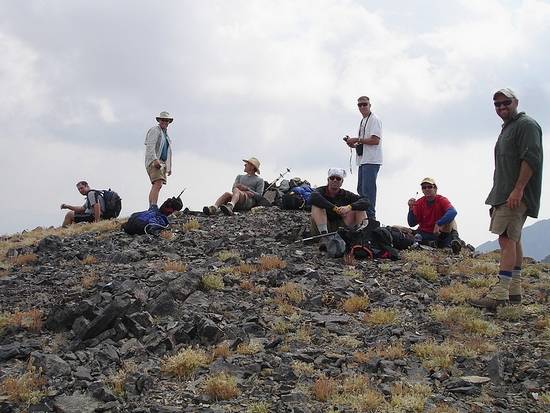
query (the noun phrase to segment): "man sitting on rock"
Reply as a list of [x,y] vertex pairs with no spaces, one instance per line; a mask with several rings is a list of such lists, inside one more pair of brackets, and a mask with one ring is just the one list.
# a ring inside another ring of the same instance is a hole
[[86,181],[81,181],[76,184],[76,186],[79,192],[87,198],[83,206],[74,206],[63,203],[60,208],[70,210],[66,215],[62,224],[63,227],[67,227],[73,223],[86,222],[98,222],[101,218],[105,210],[105,204],[101,192],[96,190],[92,190]]
[[414,230],[415,237],[420,244],[435,246],[440,248],[451,247],[452,251],[456,254],[460,252],[462,244],[459,238],[455,219],[457,212],[450,202],[446,197],[437,194],[437,186],[434,179],[426,177],[421,181],[421,188],[424,196],[417,200],[413,198],[408,200],[409,211],[407,218],[410,227],[418,225],[418,229]]
[[233,211],[247,211],[256,206],[262,196],[264,188],[264,180],[258,176],[260,164],[259,160],[254,157],[244,160],[244,172],[247,174],[242,174],[237,176],[233,185],[232,193],[226,192],[217,199],[214,205],[204,207],[203,212],[207,215],[212,215],[217,214],[220,210],[227,215],[233,215]]
[[343,180],[346,176],[346,171],[341,168],[332,168],[328,170],[327,185],[317,188],[311,195],[311,229],[312,235],[323,234],[336,231],[339,227],[351,227],[367,223],[367,218],[366,211],[370,204],[367,199],[341,188]]

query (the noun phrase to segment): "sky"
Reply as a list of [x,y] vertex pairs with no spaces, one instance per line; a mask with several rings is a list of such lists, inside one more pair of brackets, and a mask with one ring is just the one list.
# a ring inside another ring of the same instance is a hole
[[[356,136],[360,120],[356,104],[358,95],[370,96],[373,112],[382,120],[384,161],[378,177],[377,218],[385,225],[406,225],[407,199],[421,195],[420,182],[426,175],[435,178],[440,192],[455,205],[460,236],[474,246],[496,237],[488,232],[488,207],[483,204],[492,185],[493,149],[501,124],[491,103],[494,91],[510,86],[519,96],[519,109],[536,119],[545,131],[550,122],[550,56],[546,51],[550,40],[550,1],[461,0],[435,1],[362,0],[272,1],[223,1],[67,0],[19,1],[1,0],[0,5],[0,138],[2,185],[0,204],[0,234],[9,234],[41,226],[59,226],[66,211],[60,211],[60,203],[79,205],[84,203],[74,184],[86,179],[94,189],[113,188],[123,197],[122,217],[147,208],[150,185],[144,166],[144,137],[161,110],[169,111],[175,119],[168,129],[173,142],[173,173],[161,193],[161,200],[186,188],[183,199],[186,206],[199,211],[231,187],[236,175],[243,172],[243,160],[255,155],[261,162],[261,177],[270,182],[286,169],[315,185],[324,185],[329,167],[350,167],[350,151],[341,139],[346,135]],[[540,219],[550,218],[550,200],[546,190],[550,168],[544,169]],[[355,192],[358,173],[354,161],[352,172],[345,180],[344,187]]]

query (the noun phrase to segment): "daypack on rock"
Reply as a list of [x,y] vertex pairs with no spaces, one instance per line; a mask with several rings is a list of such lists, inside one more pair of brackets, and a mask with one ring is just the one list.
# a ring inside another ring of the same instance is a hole
[[168,218],[159,211],[158,207],[152,206],[147,210],[133,213],[128,220],[121,228],[129,235],[139,235],[147,233],[153,235],[155,235],[163,229],[167,228],[169,224]]
[[110,189],[99,191],[104,201],[105,206],[105,210],[102,217],[107,219],[114,218],[118,217],[120,213],[122,206],[121,199],[117,192]]
[[347,228],[341,228],[337,231],[341,238],[345,241],[347,253],[355,258],[361,259],[386,258],[394,260],[399,259],[398,251],[392,245],[392,240],[390,231],[385,228],[381,228],[379,221],[370,220],[368,226],[359,230]]
[[408,233],[396,227],[389,226],[386,228],[390,231],[392,238],[393,247],[399,250],[403,250],[407,249],[413,245],[416,241],[412,233]]

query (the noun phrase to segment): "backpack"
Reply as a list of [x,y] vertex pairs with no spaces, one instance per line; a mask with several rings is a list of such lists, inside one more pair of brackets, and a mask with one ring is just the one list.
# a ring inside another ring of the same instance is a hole
[[407,249],[413,245],[416,241],[413,234],[408,233],[403,231],[396,227],[390,226],[386,228],[390,231],[392,237],[393,243],[393,247],[399,250],[403,250]]
[[157,235],[162,229],[166,229],[169,224],[168,219],[157,209],[151,209],[134,213],[133,213],[128,220],[121,228],[129,235],[139,235],[144,234]]
[[105,210],[102,217],[107,219],[114,218],[118,217],[121,211],[122,205],[120,196],[114,191],[110,189],[99,191],[104,200]]
[[342,228],[337,231],[340,236],[345,242],[347,253],[355,258],[362,259],[387,258],[393,260],[399,259],[399,253],[393,246],[391,233],[388,229],[380,227],[380,222],[370,219],[368,227],[358,230],[347,228]]

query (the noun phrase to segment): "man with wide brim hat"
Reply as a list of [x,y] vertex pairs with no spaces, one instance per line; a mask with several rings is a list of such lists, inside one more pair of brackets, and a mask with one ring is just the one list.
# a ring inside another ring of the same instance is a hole
[[173,122],[173,118],[167,111],[162,111],[156,118],[158,125],[153,127],[147,132],[145,142],[146,149],[145,154],[145,167],[152,185],[149,195],[149,205],[157,205],[160,189],[167,181],[167,176],[170,176],[172,171],[172,143],[167,132],[168,125]]
[[264,186],[264,182],[262,178],[257,175],[260,173],[260,162],[255,156],[248,159],[243,159],[244,165],[244,174],[237,176],[233,185],[232,192],[226,192],[216,200],[215,204],[211,206],[205,206],[202,211],[207,215],[212,215],[217,214],[220,210],[227,215],[233,215],[233,211],[246,211],[256,206],[263,194]]

